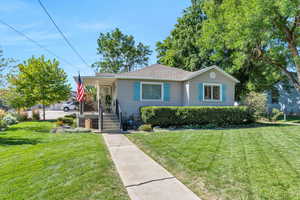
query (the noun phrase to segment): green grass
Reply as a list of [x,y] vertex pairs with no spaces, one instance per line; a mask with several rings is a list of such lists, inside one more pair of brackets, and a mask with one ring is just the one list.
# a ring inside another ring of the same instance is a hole
[[204,199],[247,199],[300,200],[300,127],[296,126],[290,126],[278,125],[276,126],[270,126],[253,128],[218,130],[204,130],[180,132],[150,133],[138,133],[127,136],[152,157],[164,166],[197,194]]
[[101,135],[91,134],[50,134],[49,131],[53,125],[48,122],[26,122],[13,126],[4,132],[0,132],[0,200],[25,200],[38,199],[61,200],[65,199],[76,200],[100,199],[101,200],[128,200],[127,194],[121,183],[105,146]]
[[279,122],[287,122],[296,123],[300,123],[300,116],[287,116],[287,119],[285,120],[284,121],[283,116],[280,120],[279,118]]

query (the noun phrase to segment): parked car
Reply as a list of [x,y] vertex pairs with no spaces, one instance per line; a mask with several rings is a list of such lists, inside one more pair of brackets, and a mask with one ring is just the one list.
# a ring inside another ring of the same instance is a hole
[[76,110],[77,108],[77,102],[68,102],[64,104],[63,103],[63,107],[62,105],[64,111],[66,112],[72,110]]

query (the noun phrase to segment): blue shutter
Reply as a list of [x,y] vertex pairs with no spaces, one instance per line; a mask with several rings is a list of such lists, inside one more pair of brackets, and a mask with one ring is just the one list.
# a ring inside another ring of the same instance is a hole
[[133,87],[134,91],[133,92],[133,99],[136,101],[140,101],[140,94],[141,96],[140,91],[140,82],[134,82]]
[[227,94],[226,93],[226,88],[227,90],[226,85],[227,84],[222,84],[222,102],[226,102],[226,96]]
[[164,89],[163,100],[166,101],[170,101],[170,84],[168,83],[164,83],[163,85]]
[[198,97],[199,101],[203,101],[203,83],[199,83],[198,86]]

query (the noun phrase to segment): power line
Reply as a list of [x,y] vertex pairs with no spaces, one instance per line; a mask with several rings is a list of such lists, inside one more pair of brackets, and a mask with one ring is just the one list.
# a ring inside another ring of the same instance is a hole
[[69,46],[81,60],[83,63],[89,67],[90,67],[84,59],[75,48],[70,42],[65,35],[58,26],[54,20],[51,16],[46,8],[41,1],[42,0],[38,0],[39,3],[42,8],[49,18],[56,28],[57,30]]
[[67,64],[71,66],[75,66],[69,62],[65,59],[59,56],[39,43],[22,32],[18,30],[11,25],[10,25],[2,20],[0,18],[0,23],[8,27],[12,30],[25,38],[36,45],[42,49],[46,51],[50,54],[65,62]]

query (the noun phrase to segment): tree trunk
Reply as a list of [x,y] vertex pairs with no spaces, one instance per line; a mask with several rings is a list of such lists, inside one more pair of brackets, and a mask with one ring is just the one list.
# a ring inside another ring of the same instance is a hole
[[42,107],[43,111],[43,120],[45,121],[46,120],[45,117],[45,105],[43,103]]

